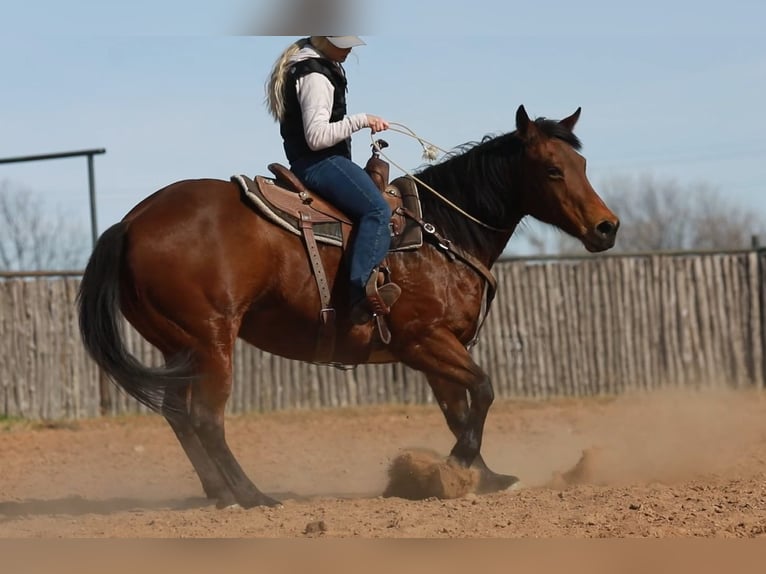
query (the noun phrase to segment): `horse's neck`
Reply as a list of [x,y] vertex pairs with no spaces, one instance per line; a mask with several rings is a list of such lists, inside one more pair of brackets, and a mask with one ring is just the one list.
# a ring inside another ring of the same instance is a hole
[[520,218],[513,223],[513,224],[509,226],[509,232],[501,237],[494,246],[492,252],[488,254],[488,259],[485,263],[490,269],[502,254],[519,223],[521,218]]
[[[521,200],[525,193],[524,171],[522,167],[523,145],[514,134],[506,134],[499,143],[504,146],[501,154],[493,144],[497,140],[490,140],[444,162],[430,167],[420,173],[425,185],[461,208],[450,207],[421,186],[421,194],[431,194],[423,212],[434,217],[434,224],[443,231],[447,238],[489,267],[499,258],[524,215],[524,209]],[[472,217],[460,214],[461,209]]]
[[[456,209],[434,195],[428,190],[419,186],[420,198],[428,197],[424,205],[424,219],[428,222],[436,225],[437,229],[445,238],[465,251],[483,263],[487,268],[491,267],[500,256],[522,218],[521,214],[514,214],[511,219],[502,225],[502,231],[495,229],[485,220],[490,218],[484,213],[471,213],[470,206],[462,206],[459,199],[439,193],[446,199],[461,209]],[[448,218],[458,220],[462,218],[463,224],[455,226],[448,223]],[[477,223],[459,211],[463,210],[482,223]],[[431,186],[430,181],[425,184]]]

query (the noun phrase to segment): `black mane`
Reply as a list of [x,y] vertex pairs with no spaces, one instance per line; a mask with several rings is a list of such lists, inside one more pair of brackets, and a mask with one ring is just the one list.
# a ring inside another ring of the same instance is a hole
[[547,137],[559,139],[568,144],[576,150],[580,150],[582,146],[581,142],[576,135],[558,121],[542,117],[537,119],[533,122]]
[[[486,136],[479,142],[469,142],[456,148],[437,164],[420,169],[415,176],[465,211],[486,224],[499,229],[507,229],[516,225],[522,214],[516,196],[520,161],[523,156],[524,143],[516,131],[495,136]],[[485,255],[492,246],[488,244],[488,235],[494,232],[470,220],[436,197],[428,190],[419,185],[425,220],[434,224],[443,236],[478,256]],[[578,150],[582,147],[580,140],[558,121],[539,117],[533,122],[544,135],[562,140]]]

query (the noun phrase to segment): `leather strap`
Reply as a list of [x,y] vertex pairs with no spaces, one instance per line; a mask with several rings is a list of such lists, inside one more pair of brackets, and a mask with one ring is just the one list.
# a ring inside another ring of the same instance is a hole
[[367,298],[367,302],[374,315],[374,319],[380,339],[384,344],[388,345],[391,340],[391,334],[385,316],[390,313],[390,308],[382,298],[378,290],[378,282],[379,276],[382,272],[388,281],[390,279],[385,257],[383,263],[374,269],[366,285],[365,290]]
[[402,206],[398,208],[398,211],[416,222],[424,230],[424,236],[431,236],[435,240],[437,247],[443,251],[451,259],[459,259],[469,266],[485,280],[486,296],[483,302],[478,324],[477,329],[471,344],[475,344],[480,329],[488,313],[497,290],[497,281],[489,269],[480,261],[469,253],[456,246],[449,240],[440,235],[433,224],[426,222],[411,211]]
[[382,342],[387,345],[391,342],[391,333],[388,326],[384,315],[376,315],[374,318],[379,335]]
[[313,230],[313,226],[310,215],[303,211],[299,211],[301,229],[320,296],[320,329],[315,354],[317,362],[329,362],[334,352],[335,342],[335,309],[330,306],[331,298],[331,293],[317,245]]

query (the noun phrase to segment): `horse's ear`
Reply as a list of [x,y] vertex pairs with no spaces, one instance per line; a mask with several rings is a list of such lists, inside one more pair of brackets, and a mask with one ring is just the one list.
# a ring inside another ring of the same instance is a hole
[[523,137],[527,136],[529,126],[531,121],[523,105],[520,105],[517,110],[516,115],[516,128],[519,134]]
[[573,114],[566,118],[562,119],[559,123],[565,127],[571,132],[573,131],[576,124],[579,118],[581,111],[581,107],[578,107],[576,111]]

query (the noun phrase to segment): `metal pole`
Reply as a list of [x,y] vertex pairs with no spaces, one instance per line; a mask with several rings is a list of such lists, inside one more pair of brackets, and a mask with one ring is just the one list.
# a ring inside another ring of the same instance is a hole
[[91,224],[92,244],[94,248],[98,237],[98,233],[96,209],[95,182],[94,171],[94,161],[93,154],[87,154],[88,168],[89,187],[90,207]]
[[67,158],[87,155],[102,154],[107,151],[103,148],[98,148],[96,149],[91,149],[58,153],[54,153],[28,156],[22,156],[6,158],[0,158],[0,164],[36,161]]
[[14,163],[36,161],[68,158],[82,156],[87,156],[88,166],[89,189],[91,228],[92,242],[94,247],[98,237],[96,209],[95,182],[93,156],[97,154],[103,154],[107,151],[103,148],[83,150],[27,156],[22,156],[6,158],[0,158],[0,164]]

